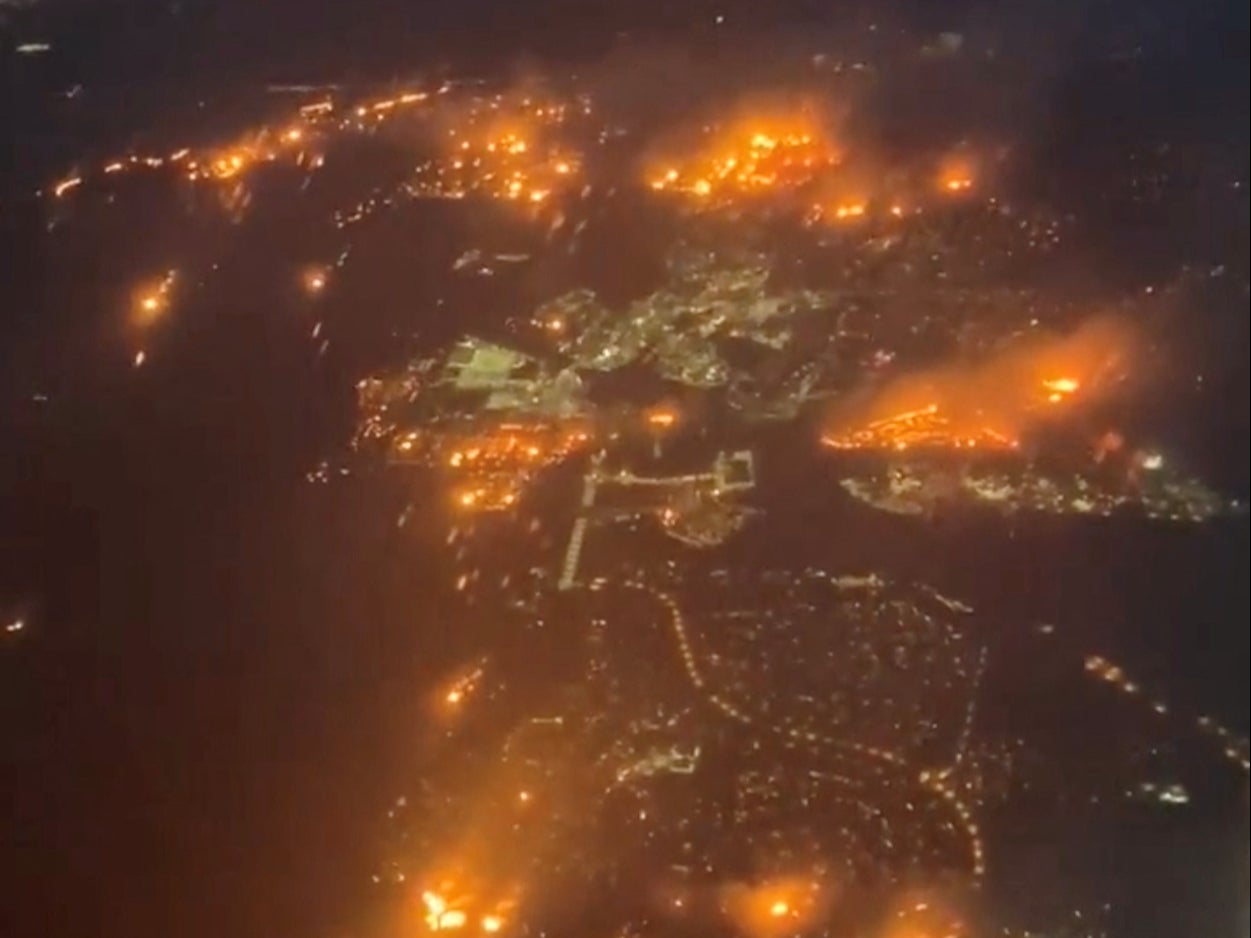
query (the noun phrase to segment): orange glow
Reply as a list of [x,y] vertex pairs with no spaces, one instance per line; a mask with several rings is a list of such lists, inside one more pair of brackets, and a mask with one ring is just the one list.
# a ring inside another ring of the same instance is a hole
[[680,155],[662,158],[647,171],[648,184],[653,190],[673,192],[720,205],[751,195],[793,189],[807,185],[823,171],[837,164],[839,155],[822,123],[812,109],[802,105],[788,104],[781,107],[753,107],[714,130],[696,145]]
[[445,712],[454,713],[477,691],[484,674],[484,662],[480,661],[471,667],[464,668],[443,685],[445,689],[442,693],[442,701],[445,706]]
[[977,176],[979,159],[976,154],[966,148],[961,148],[942,159],[937,175],[937,188],[942,192],[948,194],[960,194],[972,189]]
[[1106,318],[1092,320],[1068,335],[1023,339],[979,363],[946,365],[895,378],[864,401],[836,413],[822,440],[826,445],[839,449],[986,448],[1015,448],[1022,434],[1046,418],[1050,407],[1071,398],[1080,391],[1085,399],[1097,398],[1121,378],[1133,347],[1133,332],[1125,322]]
[[158,281],[150,281],[137,291],[134,297],[131,318],[132,325],[142,329],[151,326],[168,310],[171,296],[177,277],[176,271],[170,270]]
[[1081,383],[1077,379],[1071,378],[1046,379],[1042,383],[1047,390],[1057,394],[1070,394],[1074,393],[1080,389]]
[[653,427],[662,429],[669,428],[675,425],[677,417],[673,411],[665,409],[657,409],[648,413],[647,418],[649,424]]
[[500,931],[503,926],[503,921],[499,916],[493,915],[488,915],[483,917],[481,924],[482,930],[487,933],[496,933]]
[[457,909],[450,909],[439,916],[437,928],[440,930],[457,930],[463,928],[467,922],[468,918],[464,911]]
[[302,281],[305,291],[310,294],[317,294],[323,291],[328,282],[328,275],[324,267],[311,267],[305,270],[302,276]]
[[462,509],[476,511],[498,511],[510,509],[519,503],[523,490],[544,466],[562,460],[587,442],[589,435],[577,424],[548,423],[522,424],[502,424],[494,429],[468,435],[450,435],[432,443],[430,454],[437,463],[445,466],[460,483],[453,488],[452,502]]
[[468,918],[465,912],[459,909],[450,908],[448,902],[443,896],[430,891],[422,892],[421,897],[425,913],[424,920],[427,927],[432,931],[444,931],[457,930],[463,928],[467,922]]
[[779,938],[784,935],[791,935],[819,924],[828,910],[831,895],[819,882],[803,877],[787,877],[753,884],[737,883],[722,889],[722,908],[738,932],[750,938]]
[[917,892],[913,891],[899,898],[882,934],[882,938],[968,938],[972,934],[957,906],[950,898],[929,892]]
[[1020,444],[1014,436],[988,425],[954,422],[951,416],[940,411],[939,405],[931,403],[925,407],[887,416],[850,431],[823,436],[823,444],[836,449],[878,449],[902,451],[923,448],[1014,449]]

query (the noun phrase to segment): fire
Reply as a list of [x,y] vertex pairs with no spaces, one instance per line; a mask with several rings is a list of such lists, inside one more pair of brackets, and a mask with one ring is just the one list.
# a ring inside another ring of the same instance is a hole
[[140,328],[148,327],[157,321],[169,308],[172,293],[177,277],[176,270],[170,270],[157,282],[150,281],[136,292],[134,300],[134,309],[131,317],[133,325]]
[[1072,394],[1079,390],[1081,386],[1081,382],[1074,378],[1069,378],[1046,379],[1042,382],[1043,386],[1050,392],[1064,395]]
[[468,916],[463,910],[449,907],[449,902],[442,895],[429,891],[424,891],[421,896],[425,912],[424,920],[427,927],[432,931],[450,931],[462,929],[468,921]]
[[652,427],[660,429],[666,429],[675,425],[678,416],[672,411],[667,409],[657,409],[648,413],[647,420]]
[[916,447],[1015,449],[1023,432],[1046,418],[1048,407],[1073,398],[1079,391],[1086,400],[1099,396],[1120,376],[1134,339],[1128,325],[1116,319],[1093,319],[1069,335],[1018,341],[980,363],[947,365],[899,377],[858,405],[848,406],[822,438],[825,445],[841,449],[911,449]]
[[771,938],[775,936],[790,935],[818,924],[827,910],[831,897],[821,883],[805,877],[786,877],[752,884],[736,883],[723,889],[722,908],[737,930],[750,938]]
[[925,407],[888,416],[871,422],[861,428],[839,434],[831,434],[822,438],[826,445],[836,449],[891,449],[899,451],[921,448],[1016,449],[1020,442],[1011,434],[975,421],[965,424],[960,423],[941,411],[938,404],[932,403]]
[[824,128],[808,109],[791,107],[774,114],[749,114],[717,130],[710,139],[683,156],[665,159],[648,173],[648,183],[653,190],[678,193],[721,205],[745,196],[798,188],[807,185],[822,172],[837,164],[840,156]]
[[307,293],[311,295],[317,294],[323,291],[328,282],[328,276],[324,267],[311,267],[304,271],[302,278],[304,288]]
[[[583,447],[589,439],[589,433],[577,424],[513,424],[509,423],[479,434],[449,437],[435,443],[430,453],[462,482],[453,490],[452,501],[462,509],[477,511],[498,511],[510,509],[518,502],[524,489],[541,469]],[[405,437],[396,446],[402,448]]]
[[449,684],[444,685],[447,689],[443,692],[442,700],[449,710],[454,710],[467,700],[477,691],[485,672],[483,661],[470,668],[463,670],[453,678]]
[[943,158],[938,168],[937,177],[937,187],[940,192],[951,195],[969,192],[973,187],[979,165],[981,161],[977,154],[964,146]]
[[562,144],[553,132],[564,122],[571,108],[559,100],[544,101],[514,93],[450,104],[440,113],[442,153],[419,168],[413,191],[420,197],[461,198],[474,195],[543,207],[550,203],[557,194],[576,183],[582,164],[581,155]]

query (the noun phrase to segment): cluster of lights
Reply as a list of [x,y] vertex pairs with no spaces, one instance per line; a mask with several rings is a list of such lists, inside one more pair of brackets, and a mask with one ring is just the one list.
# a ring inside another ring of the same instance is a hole
[[541,100],[534,97],[496,96],[472,99],[447,130],[438,156],[418,166],[415,180],[408,188],[409,194],[418,198],[461,199],[472,195],[538,206],[545,203],[555,194],[581,182],[582,155],[553,142],[551,131],[564,125],[573,113],[590,114],[589,101],[570,102]]
[[[717,692],[707,687],[707,682],[699,667],[680,607],[673,595],[636,583],[631,584],[649,593],[668,610],[670,624],[684,668],[693,687],[700,691],[708,702],[725,716],[741,724],[756,727],[758,723],[752,716]],[[950,773],[921,771],[918,776],[919,783],[951,811],[959,821],[970,851],[972,875],[979,881],[987,869],[985,844],[972,809],[948,779]],[[898,769],[908,767],[903,756],[894,751],[808,730],[772,728],[796,742],[819,745],[856,754],[868,760],[870,764],[885,765]]]
[[824,436],[821,441],[830,448],[846,450],[890,450],[901,451],[920,448],[955,449],[1016,450],[1020,442],[1014,437],[989,426],[973,422],[957,423],[936,404],[931,404],[926,407],[875,420],[858,429]]
[[[701,208],[725,206],[764,193],[797,192],[817,197],[805,212],[806,224],[845,224],[873,219],[899,219],[922,210],[918,207],[905,208],[904,201],[920,202],[916,185],[872,200],[861,191],[856,197],[846,194],[848,174],[841,153],[818,123],[802,112],[778,118],[758,118],[744,121],[723,132],[704,127],[712,139],[688,157],[660,163],[650,169],[646,183],[655,192],[683,194]],[[923,187],[941,197],[964,195],[974,189],[974,179],[966,160],[947,163],[934,182]],[[842,187],[844,194],[833,201],[821,194],[823,190]]]
[[519,133],[507,132],[482,138],[472,135],[460,135],[453,129],[454,144],[450,154],[421,166],[412,193],[419,197],[462,198],[472,195],[536,205],[546,202],[553,193],[569,186],[580,176],[581,159],[578,155],[553,146],[543,147]]
[[959,792],[949,781],[950,773],[922,771],[917,778],[926,789],[944,802],[960,821],[964,836],[969,845],[972,863],[971,867],[974,878],[979,881],[984,875],[986,870],[986,856],[985,845],[978,825],[971,808],[961,797]]
[[838,155],[820,129],[801,119],[802,129],[780,130],[770,125],[748,125],[730,132],[707,149],[684,161],[679,161],[653,172],[648,184],[654,191],[679,193],[704,201],[719,203],[755,193],[797,188],[808,184],[821,173],[838,162]]
[[[257,163],[276,161],[286,153],[303,153],[303,146],[310,134],[310,128],[297,124],[281,130],[264,129],[245,142],[196,152],[188,147],[181,147],[164,154],[132,154],[119,158],[112,158],[102,163],[97,171],[101,176],[112,177],[144,170],[175,170],[191,181],[227,181],[236,179]],[[84,184],[90,174],[76,173],[53,183],[49,189],[53,197],[60,199]]]
[[[1131,487],[1106,488],[1077,473],[1063,478],[1031,472],[1018,473],[963,470],[956,479],[922,463],[895,463],[879,475],[843,477],[839,485],[854,497],[877,508],[899,514],[922,514],[937,495],[960,497],[1005,513],[1034,512],[1108,517],[1118,510],[1131,507],[1149,518],[1199,524],[1226,513],[1242,510],[1238,502],[1230,503],[1195,481],[1165,482],[1140,491]],[[931,488],[930,482],[941,482],[939,489]]]
[[[93,170],[71,174],[53,183],[48,190],[55,198],[62,198],[83,184],[90,175],[116,176],[142,170],[175,169],[191,181],[209,180],[224,181],[234,180],[259,163],[276,161],[286,154],[296,153],[302,161],[315,132],[326,128],[328,120],[335,110],[335,102],[326,99],[301,106],[293,116],[272,126],[263,127],[243,141],[228,145],[198,149],[182,146],[163,153],[135,153],[105,159]],[[373,116],[380,119],[398,108],[422,103],[429,98],[429,93],[413,91],[395,97],[365,102],[354,109],[356,117]],[[339,129],[359,129],[359,125],[345,119],[339,123]],[[313,157],[308,164],[314,169],[321,164],[321,157]]]
[[453,490],[453,501],[460,509],[476,511],[498,511],[513,507],[524,489],[539,470],[566,457],[586,444],[591,437],[586,430],[515,424],[502,424],[489,433],[467,438],[457,438],[453,447],[435,447],[428,451],[420,451],[421,432],[413,430],[399,435],[393,445],[396,453],[406,458],[427,456],[466,482]]
[[897,202],[886,204],[872,203],[861,200],[838,201],[832,204],[814,204],[809,210],[804,220],[807,225],[856,222],[873,218],[902,219],[908,212],[903,205]]

